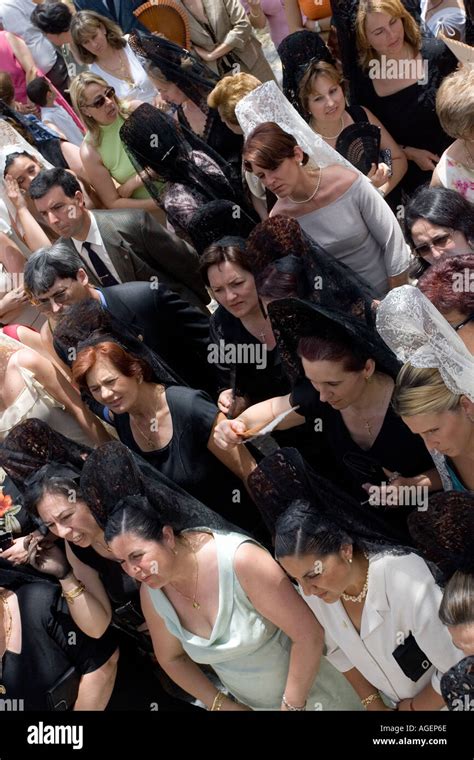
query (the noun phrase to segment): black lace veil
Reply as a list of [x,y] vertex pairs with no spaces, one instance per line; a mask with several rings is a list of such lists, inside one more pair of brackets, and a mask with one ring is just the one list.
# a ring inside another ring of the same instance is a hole
[[219,76],[203,62],[199,60],[191,53],[168,39],[140,32],[134,31],[129,37],[129,44],[136,54],[160,70],[165,79],[175,84],[185,94],[188,99],[200,107],[205,113],[209,110],[207,104],[207,97],[219,80]]
[[308,30],[294,32],[287,36],[278,47],[278,52],[282,62],[283,76],[283,91],[288,100],[304,119],[308,120],[309,116],[302,107],[298,94],[301,80],[310,64],[321,60],[336,66],[335,61],[330,51],[318,34]]
[[278,519],[294,501],[303,501],[308,503],[308,508],[335,524],[350,536],[356,538],[358,544],[374,552],[388,550],[401,554],[410,553],[413,549],[405,546],[401,536],[392,529],[376,514],[364,508],[354,499],[331,482],[316,474],[296,449],[284,447],[264,458],[248,478],[248,486],[253,497],[272,536],[275,532],[275,526]]
[[255,226],[255,221],[239,206],[227,200],[215,200],[204,205],[194,213],[187,227],[187,233],[190,237],[195,248],[200,256],[208,246],[227,235],[243,238],[247,238]]
[[441,679],[441,693],[450,711],[474,711],[474,654],[465,658],[444,673]]
[[[225,198],[238,204],[244,202],[241,193],[232,186],[231,174],[222,158],[194,133],[183,125],[177,124],[172,117],[147,103],[143,103],[127,119],[120,129],[120,137],[135,168],[141,175],[148,190],[158,205],[162,205],[163,185],[158,181],[180,183],[195,190],[208,201]],[[215,162],[221,171],[220,174],[210,172],[200,167],[193,157],[193,151],[198,151],[205,154]]]

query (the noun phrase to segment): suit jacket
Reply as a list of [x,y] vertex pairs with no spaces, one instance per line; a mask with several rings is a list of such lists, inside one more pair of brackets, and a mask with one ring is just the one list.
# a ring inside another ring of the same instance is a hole
[[154,351],[187,383],[193,388],[205,390],[216,397],[217,379],[212,366],[208,361],[209,329],[209,318],[163,285],[152,287],[146,282],[129,282],[124,284],[100,289],[104,296],[110,313],[142,336],[145,344]]
[[124,34],[128,34],[134,29],[138,29],[142,31],[147,31],[145,27],[139,22],[133,14],[133,10],[140,6],[142,1],[120,0],[115,0],[114,4],[117,9],[118,5],[118,14],[112,14],[105,4],[100,0],[73,0],[76,11],[87,10],[96,12],[108,18],[118,24],[122,29]]
[[[253,29],[242,5],[238,0],[202,0],[203,7],[218,45],[223,43],[232,45],[232,52],[242,64],[243,70],[247,70],[263,82],[274,79],[272,69],[266,60],[260,43],[253,33]],[[188,10],[181,0],[177,0],[177,4],[187,13],[192,43],[210,51],[216,46],[216,42],[204,26],[190,14]],[[217,72],[216,61],[206,63]]]
[[[97,210],[92,212],[97,223],[104,244],[122,282],[159,280],[178,293],[186,300],[206,311],[205,305],[210,299],[198,269],[199,259],[197,254],[190,245],[160,225],[152,215],[141,209],[117,209],[115,210]],[[93,271],[85,264],[86,270],[93,285],[101,285]],[[61,241],[75,248],[71,240],[61,238]]]

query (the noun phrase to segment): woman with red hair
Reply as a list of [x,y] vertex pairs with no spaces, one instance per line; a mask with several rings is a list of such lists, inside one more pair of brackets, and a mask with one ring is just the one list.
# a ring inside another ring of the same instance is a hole
[[120,440],[165,475],[204,503],[240,526],[251,530],[260,524],[257,513],[248,510],[249,502],[239,478],[245,482],[256,463],[244,446],[233,452],[223,452],[213,441],[214,428],[224,417],[211,399],[205,392],[178,385],[160,384],[147,361],[129,352],[109,336],[104,336],[97,342],[80,349],[72,368],[73,378],[78,385],[106,408],[105,416],[116,428]]

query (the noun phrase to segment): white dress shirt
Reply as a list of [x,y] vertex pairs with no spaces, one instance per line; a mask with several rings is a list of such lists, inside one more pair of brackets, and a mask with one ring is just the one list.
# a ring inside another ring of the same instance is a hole
[[56,63],[57,55],[57,51],[40,30],[33,26],[30,20],[31,14],[37,5],[31,0],[0,0],[0,17],[4,29],[9,32],[16,34],[24,40],[28,47],[37,67],[41,69],[43,73],[47,74]]
[[92,213],[90,213],[91,224],[85,241],[80,241],[74,238],[71,239],[79,255],[87,265],[97,276],[100,282],[98,274],[95,269],[90,260],[89,254],[84,247],[84,242],[90,243],[95,251],[100,257],[109,271],[120,284],[122,281],[115,268],[103,242],[97,223]]
[[[373,686],[395,702],[416,696],[430,681],[436,692],[440,694],[440,678],[443,673],[463,658],[463,653],[455,647],[447,629],[440,621],[438,614],[442,593],[425,562],[417,555],[412,553],[405,555],[378,554],[370,558],[368,591],[362,614],[360,634],[355,629],[341,601],[329,604],[314,596],[303,596],[324,629],[328,660],[342,673],[355,667]],[[391,653],[411,634],[432,664],[416,683],[407,677]]]

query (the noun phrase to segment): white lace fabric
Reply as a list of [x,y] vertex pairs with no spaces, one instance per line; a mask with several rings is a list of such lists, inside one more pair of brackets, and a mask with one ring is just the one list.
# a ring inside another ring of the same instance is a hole
[[394,289],[386,296],[377,309],[376,323],[379,334],[402,362],[410,362],[414,367],[438,369],[444,382],[451,392],[460,395],[465,395],[474,402],[474,358],[451,326],[421,291],[410,285],[406,285]]
[[277,124],[285,131],[294,136],[298,144],[309,157],[316,166],[323,167],[336,164],[341,164],[355,172],[359,171],[340,154],[331,147],[318,135],[314,132],[289,102],[275,82],[269,80],[250,93],[237,104],[235,112],[240,125],[246,137],[259,125],[265,122],[273,122]]

